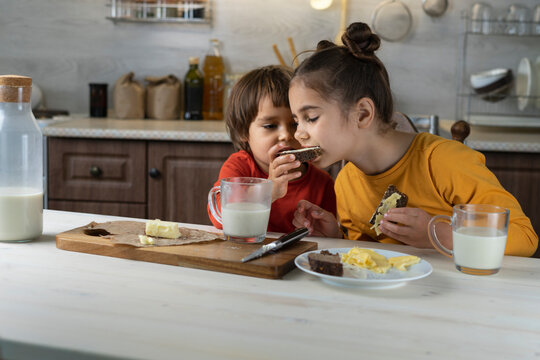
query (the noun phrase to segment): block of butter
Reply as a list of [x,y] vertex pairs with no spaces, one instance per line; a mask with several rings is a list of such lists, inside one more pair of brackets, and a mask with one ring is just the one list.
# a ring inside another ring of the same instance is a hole
[[151,245],[155,244],[155,239],[149,236],[143,235],[138,235],[139,240],[141,244],[146,245]]
[[148,236],[175,239],[180,237],[180,231],[177,223],[164,221],[157,219],[155,220],[150,220],[146,222],[145,234]]

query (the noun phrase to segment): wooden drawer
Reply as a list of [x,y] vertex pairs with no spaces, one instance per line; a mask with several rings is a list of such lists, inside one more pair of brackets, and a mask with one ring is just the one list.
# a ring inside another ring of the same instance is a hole
[[49,199],[58,200],[77,200],[146,203],[146,144],[139,141],[95,140],[62,138],[48,138],[48,193]]

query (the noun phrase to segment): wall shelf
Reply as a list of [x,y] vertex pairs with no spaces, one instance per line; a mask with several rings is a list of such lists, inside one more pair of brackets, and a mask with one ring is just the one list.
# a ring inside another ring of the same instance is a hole
[[107,5],[109,8],[109,14],[106,18],[114,22],[151,23],[201,24],[205,24],[210,25],[212,20],[211,0],[111,0]]

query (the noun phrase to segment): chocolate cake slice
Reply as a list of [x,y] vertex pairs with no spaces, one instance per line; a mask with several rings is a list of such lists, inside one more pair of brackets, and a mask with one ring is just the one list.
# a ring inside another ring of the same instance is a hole
[[312,253],[308,254],[308,258],[311,269],[314,271],[324,274],[336,276],[343,276],[343,264],[342,266],[340,255],[331,253],[327,250],[323,250],[319,253]]
[[322,154],[322,150],[319,146],[315,146],[313,147],[308,147],[300,149],[292,150],[288,150],[278,153],[278,156],[284,155],[291,154],[295,155],[296,159],[303,163],[303,162],[307,162],[312,160],[321,155]]
[[370,229],[375,229],[377,236],[382,232],[379,229],[380,222],[387,211],[392,208],[402,207],[406,207],[408,200],[408,196],[397,189],[394,185],[390,184],[384,194],[381,201],[372,216],[369,222],[373,225]]

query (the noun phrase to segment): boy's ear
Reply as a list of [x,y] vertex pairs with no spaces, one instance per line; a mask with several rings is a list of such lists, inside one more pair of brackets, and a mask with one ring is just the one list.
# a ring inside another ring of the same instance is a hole
[[356,122],[357,126],[360,128],[367,128],[373,123],[375,115],[375,107],[374,103],[371,98],[364,97],[359,100],[354,106],[354,108],[351,114],[354,118],[352,120]]

